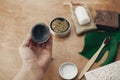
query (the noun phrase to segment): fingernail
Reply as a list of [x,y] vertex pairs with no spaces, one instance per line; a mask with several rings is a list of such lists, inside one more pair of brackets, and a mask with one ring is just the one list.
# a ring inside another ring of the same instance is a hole
[[30,36],[30,34],[27,34],[27,36]]

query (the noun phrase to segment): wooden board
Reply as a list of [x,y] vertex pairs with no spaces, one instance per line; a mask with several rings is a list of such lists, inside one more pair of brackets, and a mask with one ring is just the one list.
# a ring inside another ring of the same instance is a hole
[[[75,63],[79,69],[79,73],[83,68],[85,64],[89,61],[77,53],[82,50],[84,46],[84,35],[82,36],[76,36],[74,26],[70,16],[70,12],[68,8],[63,6],[63,3],[71,0],[0,0],[0,80],[12,80],[13,76],[14,77],[21,67],[22,64],[21,59],[18,53],[18,49],[20,45],[26,36],[32,26],[37,23],[42,22],[46,23],[48,25],[53,18],[61,16],[69,19],[72,27],[70,35],[66,38],[60,38],[62,39],[56,38],[54,38],[53,47],[53,56],[54,60],[51,63],[47,72],[45,76],[45,80],[62,80],[59,75],[58,73],[58,69],[61,64],[67,61]],[[74,0],[77,1],[83,1],[87,2],[91,12],[94,18],[95,13],[94,11],[98,9],[104,10],[108,10],[120,12],[120,1],[118,0]],[[91,69],[93,69],[99,66],[100,63],[103,62],[106,57],[104,57],[101,62],[94,65]],[[120,59],[120,54],[118,54],[117,60]],[[120,50],[117,52],[120,53]],[[85,78],[82,79],[85,80]]]

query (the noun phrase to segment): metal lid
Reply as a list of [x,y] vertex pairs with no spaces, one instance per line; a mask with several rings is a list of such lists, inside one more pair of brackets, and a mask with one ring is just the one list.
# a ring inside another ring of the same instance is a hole
[[63,63],[59,68],[59,73],[62,78],[68,80],[73,79],[77,76],[78,72],[78,69],[76,65],[70,62],[65,62],[67,63]]

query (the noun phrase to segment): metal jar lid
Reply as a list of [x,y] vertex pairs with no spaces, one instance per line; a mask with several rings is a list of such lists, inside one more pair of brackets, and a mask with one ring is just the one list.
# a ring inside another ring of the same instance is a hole
[[35,25],[34,25],[32,29],[31,30],[31,35],[34,42],[40,43],[44,43],[49,39],[50,35],[49,27],[45,24],[44,23],[40,23]]
[[59,68],[59,73],[62,78],[66,80],[70,80],[74,79],[77,75],[78,74],[78,70],[77,66],[73,63],[69,62],[66,62],[62,64]]

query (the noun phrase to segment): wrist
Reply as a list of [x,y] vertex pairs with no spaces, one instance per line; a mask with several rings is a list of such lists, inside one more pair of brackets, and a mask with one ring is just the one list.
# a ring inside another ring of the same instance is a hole
[[43,70],[39,68],[39,66],[35,63],[23,63],[23,65],[21,69],[14,80],[43,80],[44,76],[44,74],[45,74]]
[[37,75],[38,74],[45,74],[44,70],[40,68],[38,64],[35,62],[31,62],[33,63],[23,63],[23,64],[22,68],[26,71],[27,70],[32,72]]

